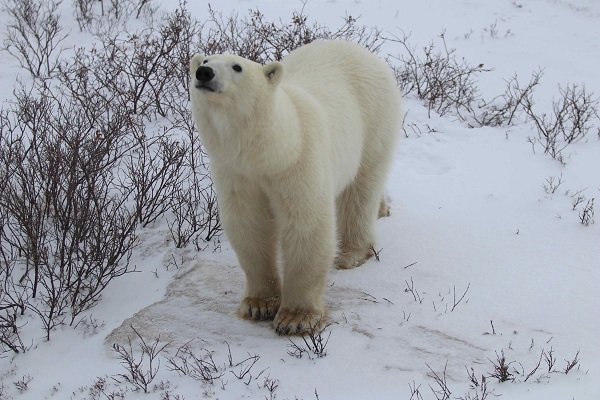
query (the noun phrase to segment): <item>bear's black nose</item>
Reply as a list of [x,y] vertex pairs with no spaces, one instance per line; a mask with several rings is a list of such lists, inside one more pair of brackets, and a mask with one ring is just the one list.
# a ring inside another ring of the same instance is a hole
[[196,79],[201,82],[208,82],[212,80],[215,75],[214,72],[212,68],[207,66],[201,66],[197,69],[196,74]]

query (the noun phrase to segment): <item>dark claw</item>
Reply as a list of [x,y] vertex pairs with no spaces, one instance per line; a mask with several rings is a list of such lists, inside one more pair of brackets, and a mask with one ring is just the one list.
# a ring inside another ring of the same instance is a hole
[[248,310],[248,314],[251,318],[253,316],[252,309],[252,308],[253,307],[249,306]]
[[296,328],[296,334],[297,334],[301,332],[303,328],[301,324],[299,324]]
[[280,335],[289,335],[290,331],[290,327],[283,327],[280,325],[278,325],[276,329],[276,332]]

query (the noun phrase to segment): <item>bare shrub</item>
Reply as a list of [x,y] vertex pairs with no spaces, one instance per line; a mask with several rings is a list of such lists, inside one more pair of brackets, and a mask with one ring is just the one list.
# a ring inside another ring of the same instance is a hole
[[[496,361],[490,360],[495,370],[487,376],[495,378],[500,382],[504,382],[508,381],[515,382],[526,382],[538,372],[542,368],[542,372],[536,377],[535,381],[538,382],[550,378],[551,374],[560,373],[567,375],[574,368],[579,365],[579,350],[572,359],[565,359],[566,366],[563,370],[557,369],[557,362],[558,358],[552,346],[549,350],[542,348],[539,358],[531,370],[526,370],[520,362],[515,361],[507,362],[503,350],[499,356],[496,352]],[[534,347],[533,339],[529,351]],[[515,367],[517,364],[521,368]]]
[[411,293],[413,296],[414,300],[419,302],[421,305],[424,299],[425,298],[422,298],[418,291],[414,288],[414,284],[412,276],[411,275],[410,281],[410,285],[407,280],[405,280],[406,286],[405,293]]
[[52,76],[56,68],[60,54],[63,52],[63,48],[59,47],[61,43],[67,36],[59,22],[60,17],[57,10],[63,0],[2,0],[0,3],[3,9],[9,16],[9,21],[6,27],[5,36],[2,48],[15,57],[23,68],[30,72],[33,77],[48,77]]
[[533,72],[529,82],[524,86],[521,85],[516,74],[506,81],[506,88],[504,93],[489,101],[480,99],[478,109],[473,112],[471,126],[509,126],[514,124],[517,117],[521,114],[527,101],[531,101],[534,90],[539,84],[540,80],[543,75],[542,69]]
[[[456,50],[447,48],[444,31],[439,36],[440,41],[439,45],[432,41],[428,46],[422,49],[422,54],[413,46],[409,42],[410,36],[387,38],[391,41],[400,44],[403,49],[403,55],[396,56],[388,55],[388,60],[394,70],[399,87],[405,93],[416,93],[417,97],[425,102],[429,112],[434,111],[441,115],[451,114],[459,116],[462,120],[466,120],[468,115],[473,114],[475,105],[479,98],[479,94],[475,79],[480,73],[491,71],[482,64],[474,66],[463,59],[459,61],[456,56]],[[397,61],[401,62],[399,67],[392,65]]]
[[563,182],[562,177],[562,170],[560,176],[556,177],[555,176],[551,176],[548,178],[546,178],[546,182],[542,185],[545,192],[545,193],[550,194],[554,194],[559,187],[560,187]]
[[407,94],[413,93],[427,104],[430,115],[432,110],[443,116],[447,114],[453,115],[473,126],[511,126],[523,112],[529,120],[533,121],[538,132],[538,137],[529,139],[533,146],[537,143],[543,144],[544,151],[559,161],[563,161],[562,152],[568,145],[584,138],[590,130],[597,129],[600,137],[600,130],[597,126],[599,100],[591,93],[586,92],[585,85],[567,84],[565,88],[559,87],[560,97],[552,102],[552,116],[533,110],[533,92],[539,84],[543,73],[541,69],[533,72],[528,83],[522,86],[516,75],[507,80],[505,92],[488,101],[482,98],[478,90],[476,77],[481,73],[492,71],[481,64],[474,66],[463,60],[458,60],[454,49],[448,49],[443,31],[438,44],[432,42],[422,49],[422,53],[409,43],[410,36],[386,38],[402,46],[404,55],[397,56],[389,55],[387,60],[394,70],[399,88]]
[[202,30],[198,50],[204,54],[233,53],[259,63],[263,64],[273,61],[278,61],[294,49],[318,39],[343,39],[356,42],[376,53],[384,42],[380,30],[357,25],[358,19],[348,15],[344,19],[344,24],[336,30],[331,30],[323,24],[309,22],[303,8],[299,11],[294,11],[290,21],[268,21],[264,15],[258,9],[249,11],[247,16],[241,18],[237,12],[226,16],[209,6],[209,17]]
[[451,395],[451,391],[448,387],[446,374],[447,368],[447,361],[443,371],[441,374],[434,371],[430,366],[426,364],[429,369],[431,373],[427,375],[434,380],[435,386],[429,385],[430,388],[437,400],[449,400]]
[[176,41],[167,41],[157,40],[154,31],[149,31],[133,34],[123,39],[119,38],[109,38],[103,43],[103,47],[98,53],[92,53],[94,63],[104,66],[92,69],[96,78],[100,84],[127,101],[133,113],[149,119],[157,115],[165,116],[166,112],[163,106],[160,96],[170,81],[167,73],[170,69],[170,53],[176,45]]
[[576,210],[578,206],[586,201],[586,196],[582,193],[586,190],[584,189],[578,191],[571,195],[570,194],[571,199],[572,209],[574,211]]
[[198,33],[198,24],[185,9],[185,1],[173,13],[165,15],[157,25],[133,32],[125,32],[100,36],[101,45],[90,49],[78,48],[74,58],[61,64],[60,80],[65,86],[72,87],[77,84],[82,87],[73,88],[79,93],[83,89],[88,92],[94,91],[104,96],[109,96],[120,102],[135,115],[140,115],[149,120],[157,116],[166,117],[174,106],[180,107],[186,103],[189,79],[188,65],[191,54],[190,47]]
[[[149,119],[157,115],[166,117],[172,125],[165,127],[163,132],[151,134],[142,130],[136,136],[136,149],[125,156],[126,173],[123,179],[123,187],[132,187],[139,222],[146,225],[163,216],[165,212],[172,211],[173,218],[169,217],[169,226],[177,247],[183,247],[193,241],[198,249],[205,248],[203,243],[217,237],[221,230],[216,199],[197,133],[194,128],[187,101],[189,78],[188,63],[201,26],[187,13],[185,1],[181,1],[179,7],[173,12],[165,15],[157,27],[119,37],[103,37],[102,49],[78,49],[73,60],[62,64],[59,77],[64,86],[68,87],[74,98],[89,99],[102,103],[108,102],[119,104],[134,116]],[[180,138],[175,130],[182,130],[185,136]]]
[[529,118],[533,122],[538,134],[537,142],[543,146],[544,152],[562,163],[563,159],[562,151],[570,144],[581,140],[597,125],[599,101],[592,93],[588,93],[584,85],[568,84],[565,88],[559,87],[560,97],[552,100],[552,113],[549,115],[545,113],[540,113],[535,110],[532,97],[526,97],[524,101],[524,109]]
[[186,186],[183,181],[181,186],[176,189],[174,196],[174,206],[172,210],[173,217],[167,219],[168,225],[176,247],[179,248],[186,247],[191,241],[198,250],[205,248],[204,243],[210,242],[214,238],[219,236],[222,230],[218,212],[217,200],[209,174],[199,174],[193,171],[188,177],[192,181]]
[[593,198],[587,202],[585,207],[583,209],[579,214],[579,219],[582,225],[587,226],[594,223],[594,202],[595,198]]
[[409,387],[411,395],[409,399],[410,400],[423,400],[422,394],[420,392],[420,385],[416,386],[418,385],[413,381],[412,386],[409,382]]
[[264,378],[264,381],[261,386],[267,390],[269,394],[269,398],[266,400],[273,400],[277,397],[276,396],[275,392],[279,386],[279,380],[270,378],[270,375]]
[[481,379],[478,379],[473,368],[471,367],[469,372],[469,369],[465,367],[466,368],[470,383],[470,388],[474,393],[468,393],[464,396],[459,397],[458,400],[485,400],[489,394],[487,386],[487,378],[483,375],[481,375]]
[[94,12],[94,7],[97,2],[96,0],[73,0],[74,11],[74,15],[77,22],[81,31],[85,30],[87,27],[91,26],[93,22],[95,17]]
[[563,372],[565,375],[569,373],[573,368],[579,364],[579,355],[580,351],[578,350],[575,355],[573,359],[569,360],[565,359],[566,365],[566,366],[563,371]]
[[[579,365],[579,350],[572,359],[565,359],[566,366],[561,370],[556,369],[557,356],[552,348],[548,350],[542,349],[539,358],[532,368],[526,370],[520,362],[514,361],[507,361],[504,351],[496,352],[496,360],[489,360],[493,367],[493,371],[487,374],[477,375],[473,367],[465,366],[468,377],[470,391],[464,395],[455,398],[461,400],[484,400],[490,397],[498,397],[493,388],[488,388],[489,378],[496,378],[500,383],[504,382],[521,383],[526,382],[542,368],[544,372],[535,379],[537,383],[550,378],[551,374],[560,373],[567,374]],[[447,382],[447,362],[442,373],[437,373],[426,363],[429,370],[428,377],[433,380],[433,384],[428,385],[438,400],[449,400],[451,395]],[[411,390],[411,399],[422,399],[418,386],[414,383],[409,386]],[[529,351],[534,347],[533,339]]]
[[[247,358],[241,361],[236,364],[231,366],[230,372],[238,379],[242,381],[247,385],[249,385],[253,378],[251,372],[253,368],[260,358],[260,356],[256,355],[251,355],[249,354]],[[239,368],[237,370],[234,368]]]
[[463,60],[458,61],[454,49],[448,49],[443,32],[439,37],[441,45],[432,42],[420,52],[409,42],[410,36],[387,38],[403,47],[404,55],[397,56],[389,55],[387,61],[392,65],[399,87],[407,94],[412,93],[425,102],[431,115],[432,110],[443,116],[447,114],[453,115],[472,126],[511,126],[522,113],[535,124],[538,136],[529,139],[535,152],[535,144],[543,145],[544,151],[560,162],[564,162],[562,152],[569,144],[582,140],[591,131],[597,130],[600,137],[598,125],[598,109],[600,100],[586,90],[585,85],[568,84],[564,88],[559,86],[560,97],[552,101],[552,114],[540,113],[534,109],[533,92],[538,85],[543,74],[541,69],[532,73],[528,84],[522,85],[516,75],[507,80],[505,92],[489,101],[484,100],[479,93],[476,77],[481,73],[491,71],[482,64],[474,66]]
[[125,400],[128,388],[118,388],[115,390],[111,390],[111,385],[108,380],[107,375],[102,377],[97,377],[93,384],[88,387],[83,387],[79,388],[80,393],[86,390],[88,395],[85,398],[85,400],[99,400],[103,399],[110,400]]
[[188,150],[187,146],[169,135],[165,130],[151,139],[139,138],[139,144],[134,151],[125,156],[125,164],[126,176],[124,186],[132,188],[135,201],[138,221],[142,226],[146,226],[161,217],[171,206],[174,191],[182,180],[182,168],[184,157]]
[[131,146],[127,143],[126,136],[133,128],[127,111],[118,108],[93,110],[71,101],[49,84],[34,85],[31,90],[21,89],[15,93],[16,101],[4,119],[2,141],[0,145],[0,164],[10,178],[0,194],[0,206],[6,211],[3,229],[0,233],[4,257],[22,266],[22,275],[12,287],[28,294],[21,297],[28,299],[27,307],[40,316],[48,337],[54,327],[64,323],[68,312],[71,325],[76,316],[92,307],[99,301],[101,293],[112,279],[130,271],[129,258],[135,243],[135,215],[124,206],[130,194],[116,191],[114,171],[123,155]]
[[[200,153],[201,147],[195,135],[187,107],[187,59],[190,55],[189,38],[196,34],[194,22],[182,8],[166,16],[157,33],[147,30],[140,36],[132,35],[124,39],[106,38],[101,51],[78,48],[72,59],[62,61],[55,71],[56,80],[40,82],[29,89],[18,89],[10,109],[1,111],[2,124],[0,146],[0,210],[0,246],[6,286],[1,293],[0,307],[7,312],[2,336],[10,350],[21,350],[15,331],[19,328],[15,310],[28,309],[40,316],[48,338],[55,327],[65,323],[73,324],[76,317],[95,305],[100,300],[100,294],[112,279],[130,271],[129,258],[134,245],[136,224],[148,225],[171,210],[185,209],[188,215],[197,216],[198,223],[191,221],[192,233],[181,245],[193,240],[201,247],[200,233],[209,240],[221,233],[216,200],[206,166]],[[148,119],[157,114],[167,115],[167,109],[173,109],[171,120],[178,124],[149,136],[142,118]],[[185,127],[189,141],[169,133]],[[181,207],[181,198],[186,196],[187,207]],[[192,176],[193,185],[183,183]]]
[[[205,249],[206,243],[219,237],[222,231],[216,195],[208,167],[208,159],[194,125],[190,109],[187,103],[180,101],[171,103],[169,114],[167,118],[173,126],[184,133],[188,150],[184,155],[185,176],[176,187],[173,196],[173,205],[170,213],[167,217],[167,223],[176,248],[181,248],[193,243],[198,250]],[[190,77],[186,67],[185,77]]]
[[110,33],[125,27],[130,19],[134,17],[138,19],[145,11],[151,20],[157,10],[152,4],[152,0],[73,0],[74,15],[81,31],[88,31],[95,34]]
[[288,354],[297,358],[302,358],[305,353],[311,360],[313,355],[319,358],[324,358],[327,354],[326,348],[332,332],[330,330],[326,336],[325,334],[326,330],[332,325],[328,324],[321,328],[320,326],[320,322],[316,322],[315,326],[310,326],[308,332],[301,337],[304,344],[300,343],[297,343],[288,337],[290,342],[289,346]]
[[204,27],[191,17],[186,9],[187,1],[181,0],[178,9],[166,17],[163,24],[183,27],[179,44],[174,48],[173,59],[173,68],[169,77],[176,82],[170,86],[174,89],[162,96],[168,110],[166,117],[175,128],[181,130],[185,136],[188,149],[184,156],[185,175],[174,191],[172,212],[167,218],[167,222],[176,247],[185,247],[192,241],[198,250],[205,247],[203,243],[208,242],[220,235],[221,228],[216,197],[208,168],[207,158],[194,125],[188,101],[189,71],[189,60],[199,46],[201,38],[201,31]]
[[13,383],[13,384],[18,391],[22,394],[28,390],[29,388],[29,384],[34,379],[29,375],[24,375],[18,380],[14,382]]
[[166,391],[162,393],[161,394],[160,400],[185,400],[185,398],[184,397],[177,394],[173,394],[172,392]]
[[461,296],[457,300],[456,292],[456,288],[454,285],[453,290],[453,305],[451,311],[452,312],[455,310],[458,305],[462,302],[468,291],[470,287],[470,282],[467,286],[467,287]]
[[496,361],[489,360],[492,364],[494,368],[494,371],[490,373],[489,377],[495,378],[500,382],[513,381],[515,380],[514,376],[512,372],[510,372],[510,367],[513,362],[507,362],[503,349],[499,355],[496,351]]
[[24,304],[13,304],[5,299],[4,298],[4,293],[1,291],[0,308],[0,355],[11,351],[15,353],[25,352],[27,348],[24,344],[20,336],[20,327],[18,324],[18,318],[19,314],[24,312]]
[[101,329],[105,327],[105,322],[99,320],[93,317],[93,315],[89,315],[82,318],[75,324],[74,328],[80,328],[83,332],[84,336],[93,336],[98,334]]
[[[15,287],[15,270],[16,258],[14,249],[3,239],[5,227],[9,219],[8,211],[0,206],[0,279],[2,283],[0,285],[0,356],[5,353],[10,351],[17,353],[27,351],[20,337],[20,330],[19,317],[25,313],[26,303],[25,295],[22,291]],[[0,194],[7,183],[8,179],[6,171],[0,169]],[[0,125],[4,122],[3,114],[0,114]],[[2,140],[2,130],[0,127],[0,143]]]
[[[170,52],[171,64],[169,70],[163,70],[178,84],[171,84],[168,92],[162,94],[164,101],[170,112],[180,116],[184,114],[180,111],[182,107],[188,112],[189,106],[185,100],[189,100],[189,82],[190,78],[189,69],[189,61],[199,47],[199,43],[203,26],[187,11],[187,0],[179,0],[179,6],[172,13],[168,14],[162,19],[161,26],[163,37],[171,35],[176,38],[176,43]],[[190,116],[187,123],[192,120]]]
[[204,357],[198,357],[186,344],[178,349],[175,356],[168,359],[168,369],[176,372],[180,375],[184,375],[209,384],[213,384],[215,380],[220,379],[226,373],[215,362],[211,352],[207,350],[204,350]]
[[160,360],[159,356],[168,344],[160,345],[160,336],[152,342],[148,344],[132,325],[132,329],[136,335],[140,343],[138,345],[140,352],[139,356],[135,355],[131,338],[129,338],[127,347],[116,343],[112,345],[112,350],[117,354],[121,364],[127,373],[116,375],[113,379],[120,383],[119,379],[123,380],[146,393],[149,392],[150,385],[154,380],[160,368]]
[[177,120],[177,125],[188,135],[189,145],[183,158],[186,171],[185,175],[174,189],[171,213],[167,218],[167,223],[176,248],[186,247],[191,241],[198,250],[204,249],[206,243],[219,236],[222,230],[216,196],[203,149],[192,122],[191,114],[187,108],[182,118]]

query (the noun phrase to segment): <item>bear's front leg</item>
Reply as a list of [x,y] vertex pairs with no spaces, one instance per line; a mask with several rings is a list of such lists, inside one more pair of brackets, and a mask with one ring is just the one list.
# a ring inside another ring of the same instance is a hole
[[[278,334],[304,334],[319,329],[324,323],[327,316],[323,298],[326,285],[327,272],[333,261],[336,247],[335,232],[335,217],[333,200],[325,200],[305,204],[288,202],[279,207],[277,215],[284,261],[282,299],[280,308],[274,320],[274,326]],[[318,203],[318,207],[309,206]]]
[[259,320],[273,320],[280,306],[281,290],[280,278],[277,269],[277,239],[275,223],[267,198],[257,184],[245,178],[235,179],[228,177],[221,177],[218,170],[212,173],[217,176],[216,185],[222,224],[229,240],[246,275],[246,291],[238,312],[239,316],[246,319]]

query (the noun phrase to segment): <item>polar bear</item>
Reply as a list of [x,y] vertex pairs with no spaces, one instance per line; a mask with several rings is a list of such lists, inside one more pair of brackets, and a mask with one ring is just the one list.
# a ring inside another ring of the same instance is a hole
[[[280,334],[303,334],[320,327],[327,315],[323,299],[329,267],[334,264],[342,270],[359,266],[373,255],[374,225],[379,212],[388,212],[382,200],[386,176],[390,167],[401,122],[400,95],[392,72],[386,63],[358,44],[332,40],[314,42],[293,51],[280,62],[272,62],[264,66],[235,55],[195,55],[190,62],[190,93],[193,118],[210,159],[210,168],[219,204],[222,225],[246,277],[246,292],[239,309],[240,316],[247,319],[274,320],[275,331]],[[283,265],[281,278],[277,264],[280,251]]]

